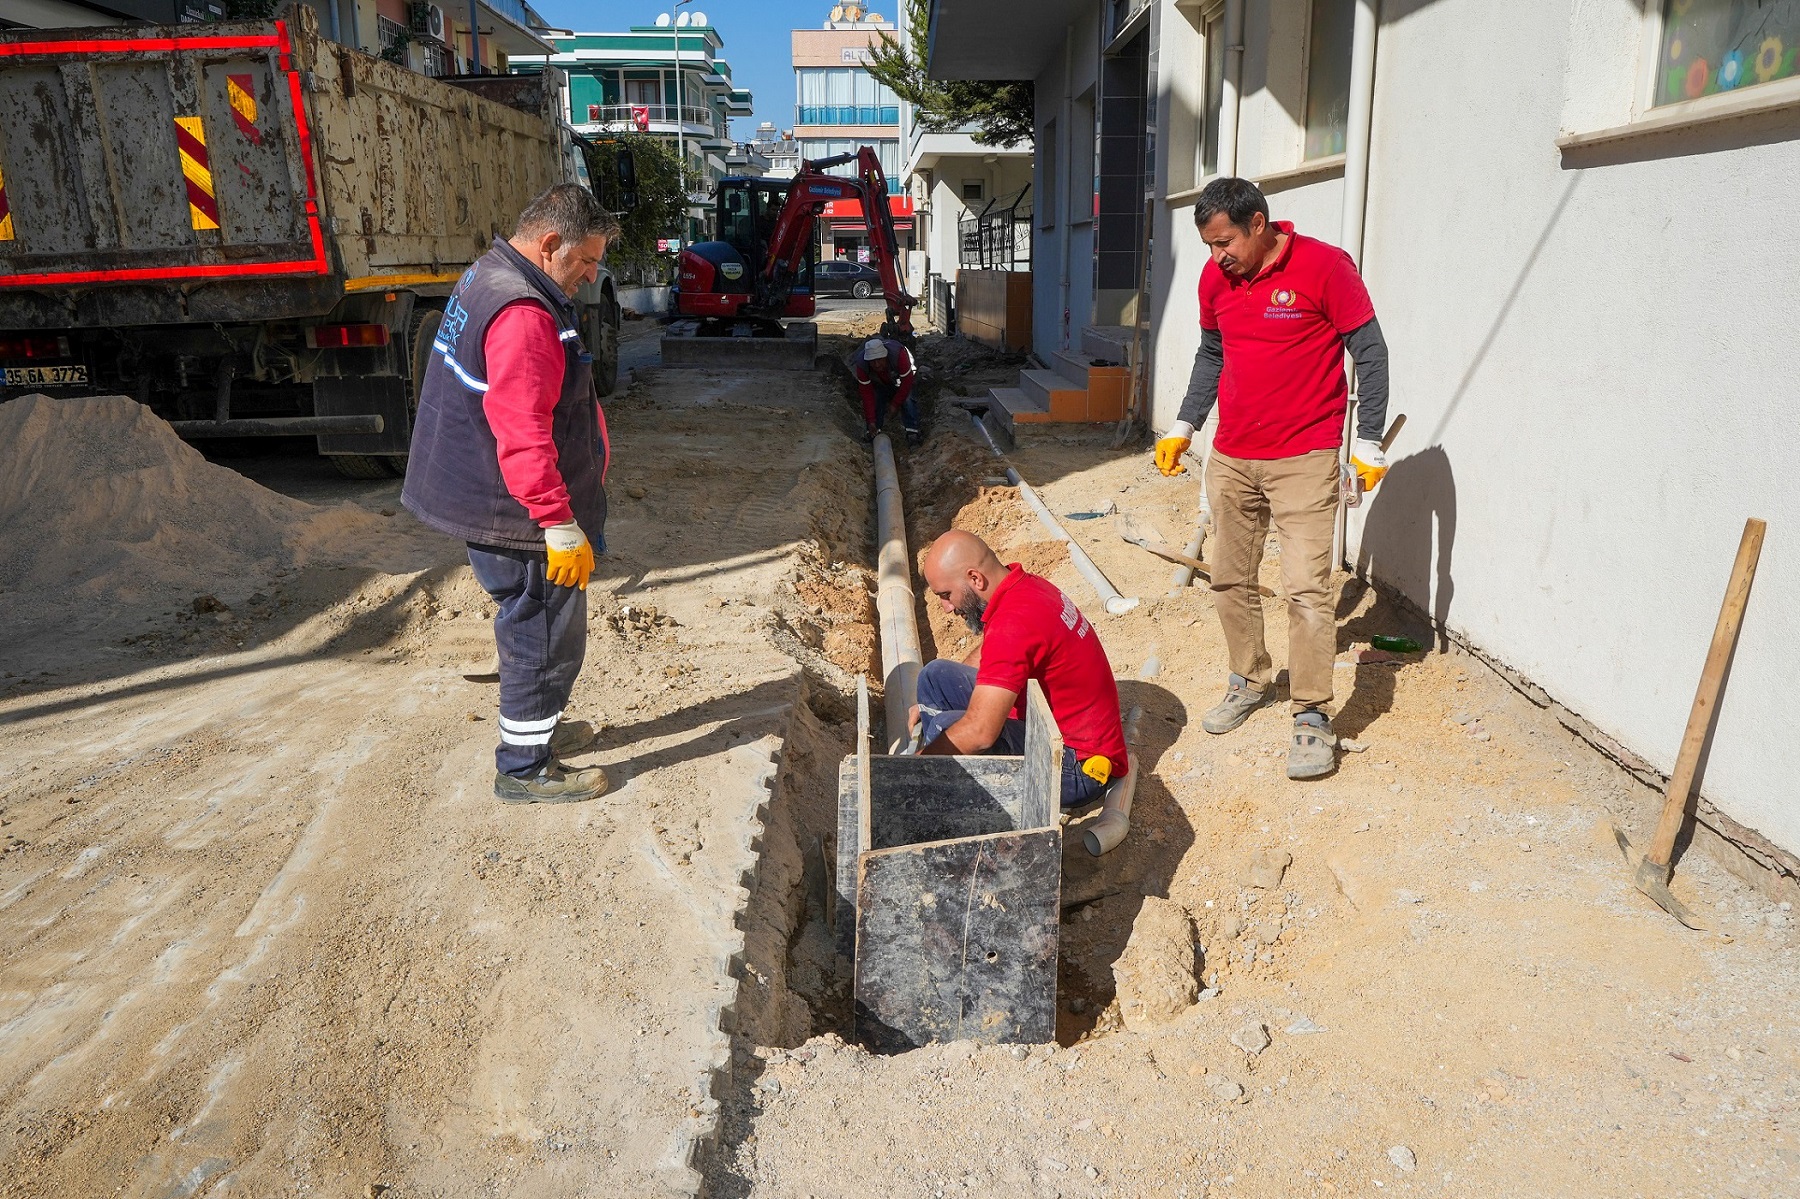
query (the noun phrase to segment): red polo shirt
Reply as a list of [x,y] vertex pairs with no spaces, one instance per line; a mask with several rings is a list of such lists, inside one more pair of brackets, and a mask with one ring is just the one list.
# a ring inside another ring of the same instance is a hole
[[[1055,585],[1013,563],[1006,578],[995,588],[984,613],[985,631],[976,685],[994,686],[1024,696],[1028,679],[1038,680],[1067,747],[1081,761],[1102,754],[1111,762],[1113,777],[1123,777],[1129,769],[1116,685],[1108,659],[1091,624]],[[1013,718],[1022,717],[1022,707],[1014,707]]]
[[1219,424],[1212,446],[1227,457],[1274,460],[1339,446],[1349,392],[1343,367],[1343,337],[1375,318],[1372,302],[1351,258],[1341,249],[1294,232],[1291,222],[1275,222],[1275,228],[1289,236],[1277,259],[1250,281],[1231,275],[1209,260],[1198,282],[1201,328],[1220,332],[1224,347],[1224,364],[1219,386]]

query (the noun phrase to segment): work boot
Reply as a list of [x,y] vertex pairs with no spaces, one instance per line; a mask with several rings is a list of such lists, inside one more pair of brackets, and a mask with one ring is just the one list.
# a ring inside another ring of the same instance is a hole
[[599,739],[599,730],[589,721],[559,721],[554,730],[548,745],[552,757],[558,761],[581,753],[593,747]]
[[1332,731],[1329,719],[1323,711],[1310,709],[1296,714],[1287,762],[1287,774],[1290,779],[1300,780],[1319,777],[1331,773],[1336,765],[1336,738]]
[[605,773],[600,767],[571,768],[552,758],[532,776],[517,777],[496,772],[494,795],[501,803],[514,804],[546,803],[553,804],[580,802],[595,798],[605,793],[609,786]]
[[1229,676],[1228,690],[1221,702],[1206,713],[1202,719],[1202,726],[1208,733],[1221,734],[1235,730],[1247,720],[1251,713],[1267,701],[1267,693],[1251,689],[1246,679],[1234,673]]
[[862,436],[862,440],[865,444],[872,443],[877,431],[875,425],[866,425]]
[[922,432],[917,429],[906,429],[905,434],[907,443],[910,448],[917,448],[922,445],[924,438]]

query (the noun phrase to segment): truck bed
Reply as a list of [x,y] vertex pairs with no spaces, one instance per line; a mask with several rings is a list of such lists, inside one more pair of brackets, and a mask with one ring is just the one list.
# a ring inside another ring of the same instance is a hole
[[560,171],[554,86],[469,82],[531,109],[523,111],[322,39],[311,10],[301,5],[289,21],[0,33],[0,296],[0,329],[115,327],[294,318],[325,314],[347,293],[404,286],[448,286]]

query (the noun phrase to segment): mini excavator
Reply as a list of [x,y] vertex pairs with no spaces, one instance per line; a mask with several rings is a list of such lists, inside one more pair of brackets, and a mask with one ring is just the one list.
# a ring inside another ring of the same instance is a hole
[[[879,274],[887,311],[880,334],[913,345],[912,310],[917,301],[904,289],[885,176],[873,147],[865,146],[855,152],[804,162],[793,179],[728,177],[718,183],[715,200],[716,240],[689,245],[680,252],[675,316],[662,340],[663,362],[671,366],[751,366],[811,370],[817,347],[817,326],[805,319],[815,312],[813,284],[817,218],[827,202],[859,200],[867,223],[872,261]],[[854,176],[829,175],[826,170],[855,163]]]

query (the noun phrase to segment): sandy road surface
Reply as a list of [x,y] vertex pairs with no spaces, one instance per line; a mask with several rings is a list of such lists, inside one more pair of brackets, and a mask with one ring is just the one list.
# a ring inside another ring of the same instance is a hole
[[[863,466],[835,424],[837,393],[809,376],[725,380],[689,371],[642,383],[608,405],[615,446],[608,553],[593,588],[589,662],[570,715],[603,719],[612,793],[589,805],[508,809],[491,799],[494,690],[459,678],[458,666],[492,653],[485,605],[457,545],[420,529],[396,504],[397,487],[334,485],[279,459],[261,466],[320,504],[356,495],[354,508],[288,505],[175,447],[157,461],[116,464],[130,484],[109,509],[57,490],[70,445],[40,449],[23,503],[64,505],[57,520],[4,539],[0,620],[8,630],[0,698],[0,1194],[10,1196],[363,1195],[648,1195],[687,1185],[687,1141],[703,1121],[738,886],[781,732],[804,692],[792,646],[808,631],[791,586],[799,562],[826,573],[837,554],[858,562]],[[622,604],[653,607],[676,624],[612,627]],[[213,552],[253,509],[263,540]],[[125,514],[180,509],[180,537]],[[653,359],[648,324],[629,328],[628,362]],[[68,573],[59,555],[88,542],[104,547]],[[225,611],[192,612],[197,596],[216,597]]]
[[[975,530],[1060,584],[1096,622],[1128,703],[1143,705],[1142,777],[1129,841],[1099,862],[1066,838],[1058,1045],[1022,1050],[953,1044],[880,1059],[826,1031],[804,1042],[766,1030],[739,1039],[737,1083],[711,1179],[716,1197],[1035,1196],[1093,1199],[1432,1196],[1794,1199],[1800,1192],[1800,947],[1791,913],[1693,853],[1683,860],[1675,888],[1716,930],[1691,934],[1633,890],[1609,829],[1615,819],[1644,839],[1660,800],[1467,655],[1432,653],[1374,666],[1350,660],[1375,632],[1429,633],[1386,601],[1351,584],[1340,601],[1337,731],[1364,744],[1328,779],[1302,785],[1285,779],[1285,704],[1218,738],[1198,722],[1223,689],[1224,646],[1204,588],[1168,598],[1172,567],[1122,541],[1108,518],[1064,522],[1124,593],[1146,601],[1131,615],[1111,618],[1009,488],[981,486],[997,465],[987,449],[941,436],[951,422],[938,408],[939,439],[905,465],[913,552],[949,523]],[[1143,453],[1110,453],[1106,430],[1033,436],[1012,459],[1058,514],[1132,511],[1179,545],[1198,501],[1196,479],[1163,480]],[[1152,978],[1187,949],[1145,935],[1172,905],[1201,953],[1200,981],[1217,989],[1164,1021],[1128,1019],[1116,970],[1125,962]],[[925,611],[935,652],[961,655],[969,641],[959,622]],[[1270,851],[1293,858],[1274,886],[1250,881],[1252,861]],[[1272,654],[1285,662],[1284,600],[1266,604]],[[844,1027],[840,990],[813,1005],[832,1029]],[[1262,581],[1280,590],[1279,558],[1269,557]]]

